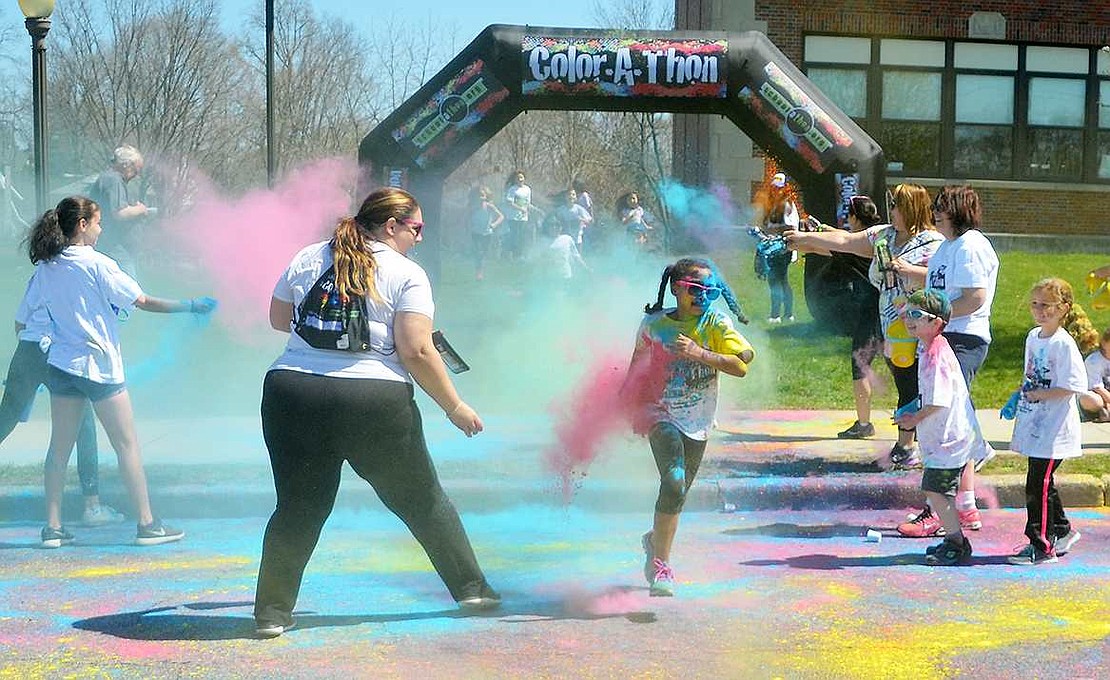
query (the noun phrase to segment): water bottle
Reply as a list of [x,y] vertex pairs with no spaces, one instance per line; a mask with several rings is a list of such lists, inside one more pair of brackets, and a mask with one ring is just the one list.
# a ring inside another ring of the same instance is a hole
[[885,289],[894,289],[897,285],[897,275],[893,268],[893,258],[888,241],[885,239],[875,242],[875,256],[878,268],[883,275],[883,280]]

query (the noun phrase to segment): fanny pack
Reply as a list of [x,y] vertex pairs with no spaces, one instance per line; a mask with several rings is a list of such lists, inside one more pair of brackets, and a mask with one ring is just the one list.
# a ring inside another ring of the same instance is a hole
[[342,351],[363,352],[370,350],[370,334],[365,300],[362,295],[341,296],[336,287],[334,266],[331,266],[318,278],[295,311],[293,331],[313,348]]

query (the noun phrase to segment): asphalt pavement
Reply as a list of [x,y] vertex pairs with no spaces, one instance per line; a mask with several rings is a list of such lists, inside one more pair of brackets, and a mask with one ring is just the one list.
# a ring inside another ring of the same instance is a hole
[[[506,511],[462,515],[487,578],[504,596],[503,609],[480,617],[460,614],[403,524],[387,513],[342,508],[331,517],[306,573],[295,615],[297,627],[275,640],[254,640],[251,609],[264,517],[188,521],[183,542],[146,549],[132,546],[129,526],[80,530],[75,545],[52,551],[36,548],[37,523],[0,523],[0,677],[227,678],[872,678],[926,680],[936,677],[1103,679],[1110,647],[1110,509],[1073,509],[1069,514],[1084,536],[1060,562],[1032,567],[1011,566],[1005,559],[1021,539],[1024,511],[989,510],[982,530],[969,535],[976,552],[970,566],[946,568],[924,565],[925,540],[899,538],[892,528],[902,515],[897,510],[702,512],[684,515],[672,557],[678,585],[675,598],[650,597],[643,578],[639,536],[650,524],[651,506],[632,512],[596,512],[574,507],[522,505]],[[879,543],[864,540],[868,528],[882,531]]]

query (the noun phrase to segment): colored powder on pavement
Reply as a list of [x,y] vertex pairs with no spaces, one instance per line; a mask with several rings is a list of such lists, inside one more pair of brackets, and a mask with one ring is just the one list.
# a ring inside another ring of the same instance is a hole
[[93,578],[114,577],[123,575],[163,571],[181,572],[187,570],[202,570],[220,567],[243,567],[253,565],[255,561],[240,557],[221,557],[223,558],[197,559],[181,561],[132,562],[77,569],[67,575],[71,578]]
[[273,189],[256,189],[239,198],[226,198],[210,187],[199,189],[192,209],[163,226],[168,236],[186,252],[197,257],[214,282],[215,290],[210,293],[222,303],[218,319],[243,338],[249,338],[252,331],[269,328],[267,312],[274,284],[295,253],[310,243],[326,239],[337,218],[349,212],[351,201],[347,188],[353,184],[358,172],[354,160],[328,159],[313,164],[293,173]]
[[998,650],[1028,645],[1030,640],[1044,640],[1046,628],[1053,627],[1054,644],[1059,644],[1065,639],[1071,642],[1095,642],[1110,635],[1110,622],[1104,617],[1110,598],[1107,593],[1053,592],[1059,590],[1050,585],[1048,591],[1032,596],[1027,586],[1012,586],[994,597],[978,600],[958,599],[958,608],[948,612],[924,612],[920,620],[878,626],[846,601],[834,602],[821,614],[809,613],[816,618],[808,632],[797,638],[776,664],[783,673],[826,674],[831,677],[911,679],[951,677],[954,671],[953,660],[966,651]]
[[614,587],[597,594],[581,589],[572,589],[563,602],[563,609],[566,614],[572,616],[594,616],[599,617],[623,615],[641,611],[644,607],[644,599],[642,591],[625,588]]

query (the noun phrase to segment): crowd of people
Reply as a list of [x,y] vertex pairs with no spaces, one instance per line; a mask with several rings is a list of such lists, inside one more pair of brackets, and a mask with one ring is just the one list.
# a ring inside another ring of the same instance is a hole
[[488,262],[495,259],[538,267],[537,272],[565,287],[589,269],[584,255],[593,255],[611,246],[614,239],[636,253],[653,248],[654,218],[642,203],[638,191],[628,191],[617,197],[611,218],[599,208],[584,180],[575,178],[569,187],[555,192],[538,204],[524,172],[518,170],[510,173],[506,181],[503,195],[499,197],[486,185],[473,186],[468,193],[466,209],[470,235],[469,247],[475,264],[475,280],[485,280]]
[[[256,631],[260,637],[278,637],[296,624],[293,615],[304,573],[335,500],[344,463],[348,463],[409,528],[460,609],[479,610],[499,607],[502,598],[486,579],[457,512],[438,481],[414,395],[418,386],[465,437],[483,432],[483,419],[457,392],[433,339],[434,300],[429,277],[409,253],[424,238],[424,216],[416,197],[401,189],[385,188],[369,192],[354,215],[340,219],[327,239],[303,247],[276,280],[268,313],[272,329],[289,335],[284,350],[262,378],[261,419],[278,500],[264,532],[254,608]],[[786,243],[789,252],[766,271],[773,292],[769,322],[794,316],[785,270],[795,252],[830,254],[852,275],[857,322],[851,330],[855,420],[839,437],[872,438],[869,366],[882,354],[898,390],[897,439],[889,455],[892,467],[922,469],[923,510],[897,530],[910,537],[944,536],[924,553],[929,565],[967,564],[973,550],[967,534],[983,527],[975,501],[975,471],[995,454],[980,432],[969,389],[991,346],[990,316],[1000,262],[981,229],[982,203],[970,186],[946,186],[932,196],[919,185],[898,184],[886,196],[889,223],[882,222],[877,204],[866,195],[850,198],[846,228],[801,229],[800,209],[785,197],[786,177],[774,176],[762,230]],[[18,340],[0,410],[0,441],[25,414],[40,383],[51,394],[51,434],[44,468],[45,518],[40,545],[54,549],[75,540],[61,517],[66,464],[76,443],[88,524],[122,520],[121,513],[98,503],[94,417],[100,420],[115,451],[136,521],[135,544],[154,545],[182,540],[185,531],[166,524],[151,509],[117,329],[129,310],[210,315],[217,307],[214,298],[166,299],[149,296],[117,260],[102,251],[109,231],[148,209],[127,197],[126,185],[142,168],[142,158],[124,146],[96,187],[100,200],[70,196],[37,218],[26,253],[35,267],[16,316]],[[651,528],[642,538],[645,577],[652,596],[671,596],[677,588],[671,553],[683,504],[705,455],[717,405],[719,375],[746,376],[757,352],[732,322],[749,323],[724,275],[709,259],[684,257],[664,268],[654,301],[645,306],[624,385],[634,431],[645,436],[660,477]],[[1055,561],[1074,547],[1082,532],[1068,521],[1053,480],[1062,462],[1081,454],[1080,421],[1110,419],[1110,331],[1095,332],[1066,280],[1047,278],[1034,285],[1028,298],[1034,327],[1026,337],[1024,375],[1015,398],[1012,449],[1028,457],[1026,545],[1009,558],[1013,564],[1036,565]],[[498,239],[506,257],[524,257],[545,228],[563,281],[585,268],[595,207],[587,187],[577,181],[548,213],[535,208],[523,172],[511,175],[502,206],[488,186],[475,187],[467,210],[478,279]],[[619,199],[616,214],[632,243],[641,243],[653,226],[634,191]],[[720,298],[732,317],[713,308]]]

